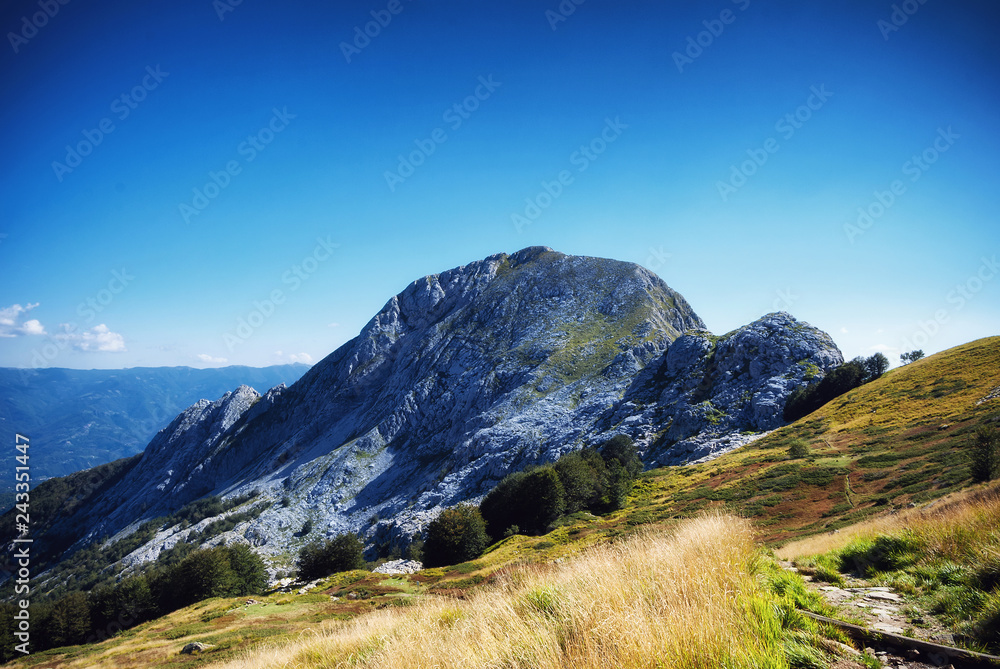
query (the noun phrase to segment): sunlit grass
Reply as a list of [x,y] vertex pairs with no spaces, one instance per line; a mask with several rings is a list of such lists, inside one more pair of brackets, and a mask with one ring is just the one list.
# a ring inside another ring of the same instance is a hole
[[672,534],[650,530],[613,544],[595,547],[558,566],[517,569],[494,585],[477,590],[465,601],[434,597],[404,611],[382,610],[347,622],[328,624],[294,642],[255,650],[224,666],[233,669],[273,667],[378,667],[401,668],[462,667],[614,668],[621,667],[788,667],[787,654],[820,657],[807,623],[796,617],[787,582],[775,589],[774,571],[754,541],[752,529],[746,520],[715,515],[684,522]]

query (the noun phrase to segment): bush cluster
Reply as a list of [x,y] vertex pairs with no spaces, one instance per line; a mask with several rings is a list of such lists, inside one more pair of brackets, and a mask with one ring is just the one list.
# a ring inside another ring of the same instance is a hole
[[472,505],[462,505],[444,510],[428,527],[422,550],[424,566],[435,567],[464,562],[479,557],[488,544],[485,522],[478,508]]
[[298,575],[301,580],[312,580],[339,572],[362,568],[366,565],[363,556],[363,544],[356,535],[347,533],[339,535],[331,539],[317,540],[306,545],[300,550],[297,563]]
[[495,541],[513,532],[537,535],[547,532],[553,522],[565,514],[586,511],[594,513],[605,513],[622,507],[633,480],[643,467],[630,438],[619,434],[604,444],[599,451],[591,448],[565,455],[552,464],[508,475],[484,498],[480,508],[489,535]]
[[858,357],[833,369],[819,382],[799,387],[787,397],[783,416],[786,422],[794,421],[811,413],[833,399],[883,375],[887,371],[889,364],[888,359],[881,353],[876,353],[867,358]]

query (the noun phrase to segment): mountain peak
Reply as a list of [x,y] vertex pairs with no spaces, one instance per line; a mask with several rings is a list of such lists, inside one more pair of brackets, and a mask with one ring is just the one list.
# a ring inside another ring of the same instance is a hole
[[[722,337],[713,337],[685,299],[651,271],[629,262],[564,254],[540,246],[494,256],[415,280],[385,304],[357,336],[320,361],[290,388],[273,390],[263,397],[243,386],[213,403],[196,403],[153,440],[140,462],[78,521],[94,536],[114,533],[146,517],[165,513],[208,493],[231,495],[256,491],[272,502],[258,517],[236,528],[231,540],[249,541],[265,553],[284,554],[298,539],[292,533],[307,520],[326,534],[356,530],[378,544],[403,540],[442,507],[480,496],[508,472],[623,434],[633,439],[648,462],[678,462],[714,454],[722,437],[746,430],[769,430],[780,425],[784,398],[810,374],[821,374],[843,359],[828,335],[779,312]],[[156,556],[147,546],[142,559]]]

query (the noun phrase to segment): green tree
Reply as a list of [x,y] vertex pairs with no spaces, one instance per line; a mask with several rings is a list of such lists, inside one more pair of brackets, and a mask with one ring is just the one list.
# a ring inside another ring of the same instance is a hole
[[904,365],[909,363],[914,362],[924,357],[924,352],[918,349],[900,354],[900,360]]
[[863,384],[868,378],[869,373],[865,358],[858,357],[831,370],[818,382],[805,386],[801,386],[788,395],[784,409],[784,419],[790,423],[814,411],[833,399]]
[[268,576],[266,567],[261,557],[244,544],[237,544],[228,547],[230,565],[235,577],[235,587],[232,594],[236,596],[242,596],[262,592],[268,585]]
[[117,612],[108,620],[108,624],[117,622],[126,628],[153,618],[156,614],[156,606],[147,579],[142,574],[124,579],[114,587],[114,596]]
[[520,520],[526,511],[527,501],[522,493],[524,482],[527,477],[527,473],[522,471],[508,474],[487,494],[480,505],[481,514],[486,522],[487,530],[491,538],[495,541],[503,538],[508,529],[514,525],[520,525]]
[[631,477],[637,476],[643,470],[643,464],[631,438],[626,435],[619,434],[607,441],[600,449],[601,455],[609,465],[613,459],[617,461]]
[[304,546],[300,551],[297,564],[299,578],[303,580],[312,580],[335,573],[363,568],[365,564],[363,557],[363,545],[359,538],[353,534],[348,533],[338,535],[332,539],[318,540]]
[[52,607],[48,623],[44,628],[46,637],[45,642],[46,647],[57,647],[85,643],[91,628],[90,607],[85,593],[78,591],[69,594],[57,601]]
[[970,447],[970,469],[974,480],[981,482],[993,480],[1000,472],[1000,452],[998,452],[998,440],[996,430],[992,426],[982,425],[976,429]]
[[869,381],[880,378],[888,369],[890,364],[888,358],[880,352],[877,352],[865,360],[865,364]]
[[485,521],[477,507],[463,504],[444,511],[428,526],[423,547],[423,559],[425,565],[431,567],[448,565],[468,561],[481,555],[488,543]]
[[185,604],[199,601],[208,598],[233,594],[236,587],[236,579],[229,560],[229,553],[223,546],[209,549],[197,550],[186,557],[178,566],[174,586],[180,589],[182,594],[181,599]]
[[[571,453],[563,456],[553,465],[564,490],[565,513],[569,514],[592,509],[598,505],[604,492],[605,481],[607,472],[603,460],[595,450],[587,449],[598,457],[589,459],[581,452]],[[594,467],[595,461],[600,467]]]
[[515,523],[523,530],[531,534],[542,534],[546,532],[550,524],[563,515],[565,508],[565,494],[559,478],[553,467],[544,467],[528,473],[524,481],[522,491],[525,496],[524,500],[522,522]]

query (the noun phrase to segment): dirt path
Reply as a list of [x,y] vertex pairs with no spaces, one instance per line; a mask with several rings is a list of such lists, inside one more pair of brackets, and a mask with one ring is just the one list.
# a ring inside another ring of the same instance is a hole
[[[844,585],[840,586],[814,581],[810,575],[801,574],[808,588],[822,595],[838,612],[834,617],[879,631],[912,637],[948,646],[954,645],[954,640],[950,632],[934,617],[920,608],[916,602],[886,587],[873,586],[870,582],[843,573]],[[926,655],[916,650],[903,651],[886,646],[882,648],[876,645],[869,651],[880,660],[883,666],[895,669],[928,669],[951,666],[943,656]],[[798,572],[791,562],[781,561],[781,567]],[[836,667],[861,667],[860,663],[845,663]]]

